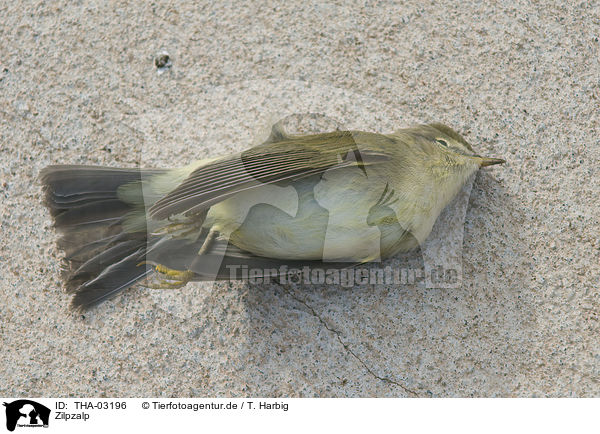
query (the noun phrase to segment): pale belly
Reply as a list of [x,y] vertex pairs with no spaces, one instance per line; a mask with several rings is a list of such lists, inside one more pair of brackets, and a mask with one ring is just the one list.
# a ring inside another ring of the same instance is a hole
[[207,217],[206,224],[217,230],[234,245],[256,255],[282,259],[364,262],[384,258],[398,250],[403,241],[407,243],[407,234],[399,225],[395,210],[389,207],[373,210],[374,206],[382,196],[386,183],[374,176],[365,177],[360,171],[356,170],[349,174],[337,172],[326,173],[322,179],[312,179],[297,182],[293,187],[283,187],[268,185],[241,193],[212,207]]

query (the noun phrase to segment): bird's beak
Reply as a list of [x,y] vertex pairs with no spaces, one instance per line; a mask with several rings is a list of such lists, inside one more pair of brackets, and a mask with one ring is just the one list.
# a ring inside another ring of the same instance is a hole
[[498,164],[502,164],[506,162],[504,159],[494,158],[483,157],[479,157],[479,161],[480,167],[484,167]]

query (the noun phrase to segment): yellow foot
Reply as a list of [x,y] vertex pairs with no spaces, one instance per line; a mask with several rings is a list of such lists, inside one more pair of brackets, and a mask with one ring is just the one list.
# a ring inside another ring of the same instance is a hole
[[[160,279],[157,284],[146,280],[143,284],[143,286],[153,289],[178,289],[184,287],[194,276],[194,272],[187,270],[177,270],[169,268],[161,264],[155,264],[155,272],[167,277],[165,279]],[[139,266],[148,263],[146,260],[137,265]]]

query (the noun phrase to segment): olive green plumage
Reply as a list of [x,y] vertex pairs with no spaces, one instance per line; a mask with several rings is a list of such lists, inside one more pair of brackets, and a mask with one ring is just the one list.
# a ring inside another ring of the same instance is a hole
[[66,253],[67,288],[75,293],[72,307],[86,309],[143,280],[145,285],[152,285],[148,278],[157,272],[168,279],[157,285],[163,287],[183,286],[187,281],[228,278],[227,265],[241,265],[264,268],[285,264],[300,265],[333,264],[344,266],[386,258],[417,246],[425,240],[442,209],[452,200],[467,179],[481,167],[504,161],[479,157],[458,133],[441,124],[422,125],[388,134],[379,134],[357,131],[340,131],[309,135],[288,135],[277,123],[265,143],[237,154],[210,160],[201,160],[179,169],[161,170],[112,169],[83,166],[50,166],[42,172],[47,204],[63,237],[58,244]]

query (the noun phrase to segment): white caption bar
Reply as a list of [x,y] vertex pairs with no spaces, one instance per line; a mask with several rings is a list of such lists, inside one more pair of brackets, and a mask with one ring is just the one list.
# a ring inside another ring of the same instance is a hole
[[4,404],[2,421],[5,425],[0,431],[20,433],[105,433],[109,430],[123,432],[130,430],[147,433],[171,431],[180,433],[195,432],[275,432],[279,434],[286,431],[351,432],[377,432],[391,429],[402,432],[525,432],[557,431],[580,432],[596,426],[595,416],[600,401],[593,399],[261,399],[257,398],[215,399],[197,399],[141,398],[130,399],[76,398],[0,398]]

